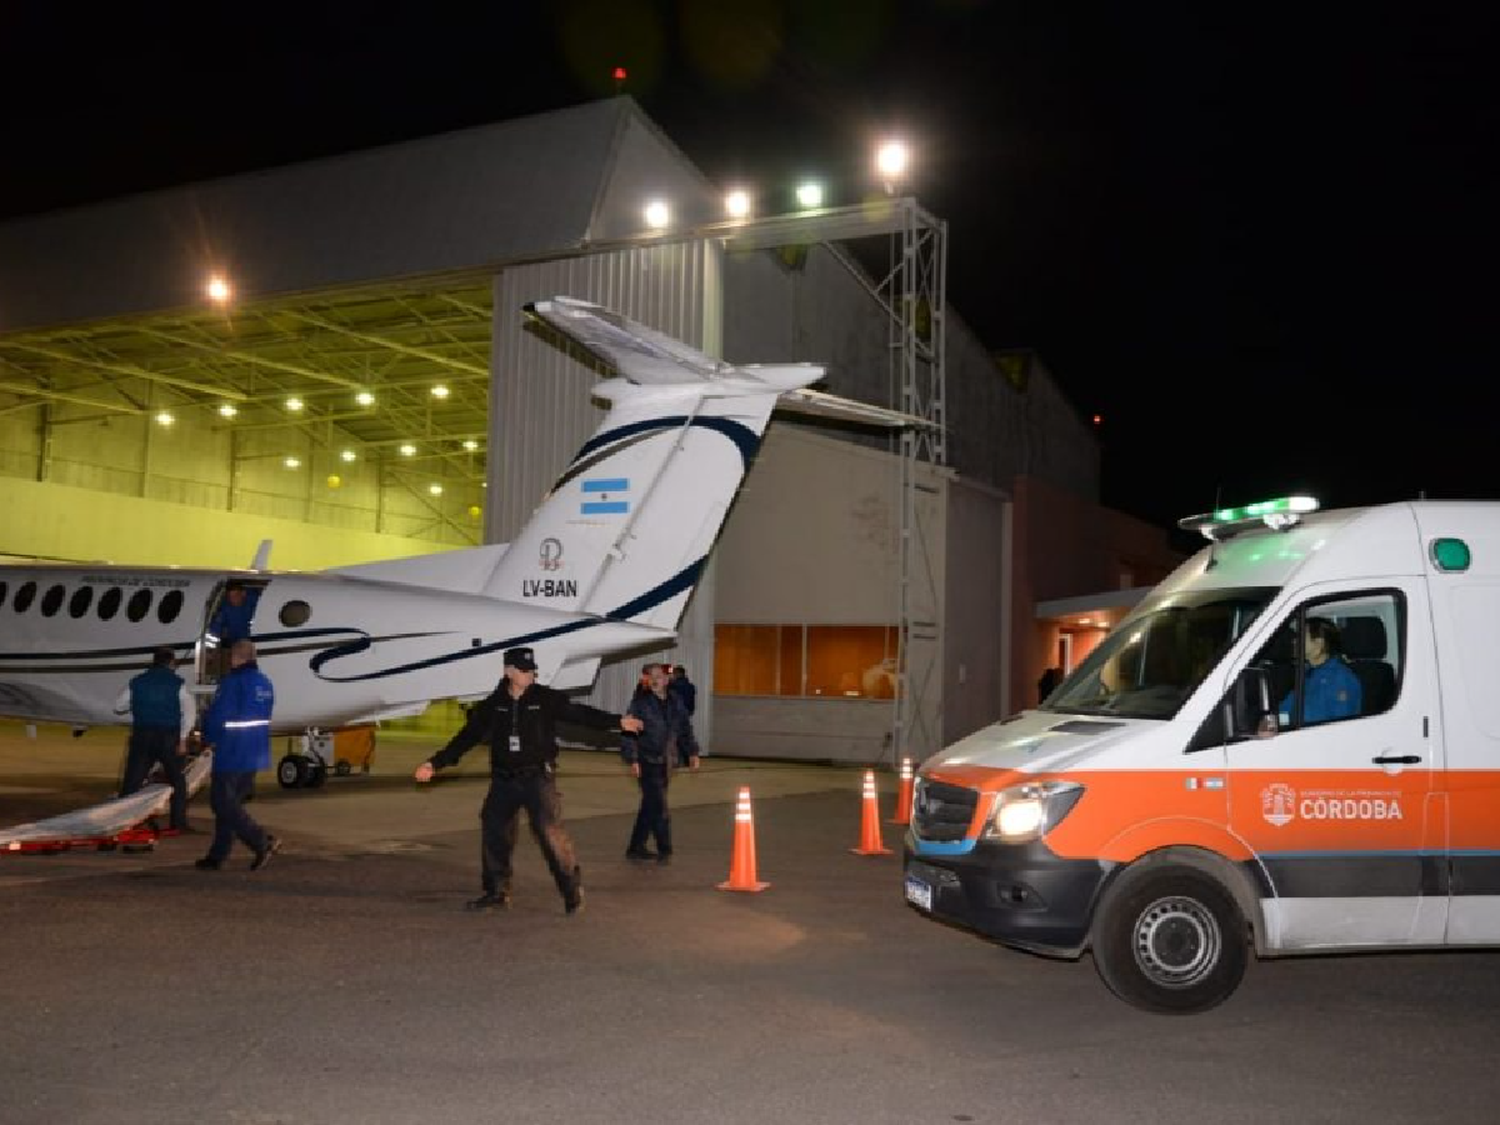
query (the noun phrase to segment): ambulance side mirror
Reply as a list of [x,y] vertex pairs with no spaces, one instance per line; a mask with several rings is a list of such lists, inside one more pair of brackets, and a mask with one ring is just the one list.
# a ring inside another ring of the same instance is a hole
[[1226,700],[1231,741],[1269,738],[1279,733],[1279,721],[1271,696],[1270,678],[1266,669],[1254,666],[1244,669],[1236,679]]

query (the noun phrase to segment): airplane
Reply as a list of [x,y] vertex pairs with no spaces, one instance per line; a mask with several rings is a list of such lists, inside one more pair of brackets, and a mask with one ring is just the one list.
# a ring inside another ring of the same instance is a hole
[[243,584],[256,602],[253,635],[260,665],[276,687],[273,734],[325,731],[419,714],[434,700],[482,698],[498,683],[500,653],[519,644],[533,647],[541,681],[564,691],[591,687],[602,660],[668,646],[776,407],[883,426],[926,425],[914,416],[813,391],[826,369],[816,364],[730,365],[599,305],[561,295],[523,307],[534,323],[556,331],[619,373],[592,389],[610,407],[601,424],[565,468],[514,542],[312,572],[268,570],[269,543],[246,570],[47,563],[0,566],[0,716],[85,728],[124,722],[112,709],[117,696],[158,647],[173,647],[199,696],[212,694],[222,653],[210,628],[229,583]]

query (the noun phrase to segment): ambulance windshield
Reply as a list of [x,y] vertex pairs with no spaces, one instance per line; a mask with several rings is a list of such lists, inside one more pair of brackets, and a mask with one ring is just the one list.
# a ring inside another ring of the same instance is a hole
[[1107,637],[1085,659],[1063,685],[1046,700],[1041,710],[1075,714],[1102,714],[1145,719],[1171,719],[1235,641],[1273,598],[1275,587],[1177,593],[1148,603]]

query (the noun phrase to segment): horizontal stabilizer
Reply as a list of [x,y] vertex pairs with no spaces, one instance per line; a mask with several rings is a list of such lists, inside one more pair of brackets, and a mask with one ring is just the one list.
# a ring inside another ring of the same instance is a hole
[[804,388],[785,393],[776,405],[779,410],[877,426],[900,428],[938,428],[937,423],[915,415]]

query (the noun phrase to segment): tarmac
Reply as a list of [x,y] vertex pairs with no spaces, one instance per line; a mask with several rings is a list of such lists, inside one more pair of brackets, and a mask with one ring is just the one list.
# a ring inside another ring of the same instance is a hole
[[[631,863],[623,857],[637,790],[612,754],[565,752],[559,781],[589,893],[584,913],[567,918],[533,842],[520,834],[514,909],[475,917],[461,908],[478,890],[478,810],[486,785],[483,748],[427,787],[409,777],[438,741],[382,735],[371,774],[331,779],[322,789],[284,791],[266,774],[250,811],[286,841],[286,850],[256,874],[242,849],[220,873],[194,871],[206,834],[161,840],[154,850],[0,857],[0,1123],[215,1122],[256,1125],[361,1122],[1126,1122],[1496,1122],[1500,961],[1493,952],[1317,958],[1256,963],[1226,1005],[1193,1018],[1146,1015],[1112,997],[1087,959],[1065,963],[1017,953],[923,918],[902,902],[899,827],[883,826],[889,856],[859,857],[861,768],[716,759],[671,785],[677,855],[669,867]],[[0,825],[8,826],[109,797],[119,776],[122,732],[94,731],[77,741],[53,727],[31,741],[16,724],[0,724]],[[752,787],[761,894],[718,891],[729,872],[735,794]],[[881,772],[882,818],[891,816],[897,779]],[[211,826],[203,795],[192,802],[195,826]]]

